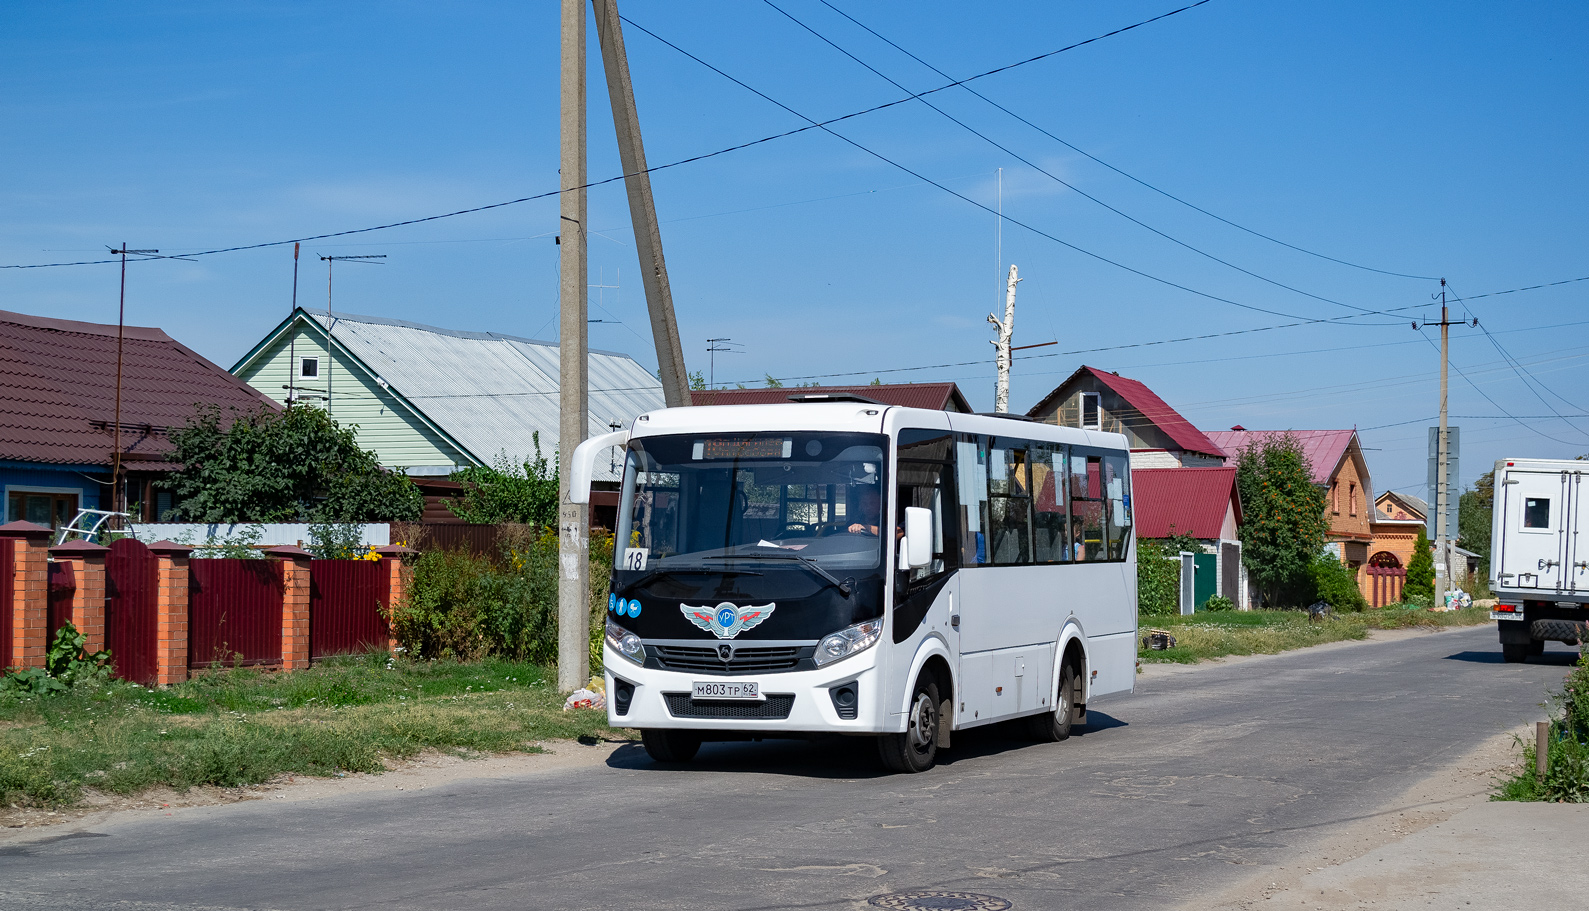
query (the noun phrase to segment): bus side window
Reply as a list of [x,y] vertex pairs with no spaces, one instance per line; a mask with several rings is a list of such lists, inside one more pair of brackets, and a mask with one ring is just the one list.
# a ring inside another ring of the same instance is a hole
[[946,553],[946,538],[944,526],[944,480],[948,470],[946,464],[935,462],[921,462],[901,460],[898,464],[896,505],[897,509],[897,524],[903,528],[904,508],[915,507],[930,509],[933,517],[933,537],[932,560],[927,566],[909,570],[909,582],[913,584],[936,576],[955,563],[958,555]]
[[1101,456],[1090,456],[1077,453],[1073,450],[1070,459],[1071,487],[1071,543],[1074,559],[1080,561],[1096,561],[1106,559],[1106,545],[1104,529],[1103,474],[1103,461]]
[[973,566],[987,563],[986,533],[988,509],[987,495],[988,487],[988,472],[983,437],[972,435],[959,440],[955,443],[957,492],[959,498],[962,558],[961,566]]
[[1125,560],[1132,523],[1129,483],[1128,457],[1123,455],[1106,455],[1103,461],[1103,482],[1106,504],[1108,560]]
[[989,562],[996,564],[1023,564],[1031,562],[1031,489],[1027,471],[1027,451],[1023,442],[995,438],[989,449]]
[[1061,444],[1033,442],[1031,452],[1032,488],[1035,494],[1033,517],[1034,532],[1033,559],[1037,563],[1067,562],[1072,559],[1068,539],[1069,523],[1067,511],[1068,472],[1066,447]]

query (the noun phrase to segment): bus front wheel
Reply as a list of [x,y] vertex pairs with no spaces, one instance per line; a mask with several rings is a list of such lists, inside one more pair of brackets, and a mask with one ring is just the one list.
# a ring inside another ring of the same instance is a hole
[[892,771],[909,773],[922,772],[931,768],[935,761],[939,736],[939,727],[942,722],[937,684],[930,674],[924,674],[915,684],[905,732],[896,734],[885,734],[878,738],[879,755],[884,765]]
[[653,760],[660,763],[685,763],[690,761],[697,753],[702,743],[701,737],[685,731],[671,730],[646,729],[641,731],[643,747]]

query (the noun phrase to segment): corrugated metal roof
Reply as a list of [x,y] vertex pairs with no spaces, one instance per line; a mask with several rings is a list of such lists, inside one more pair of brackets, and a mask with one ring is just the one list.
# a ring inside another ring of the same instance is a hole
[[[22,461],[107,467],[112,460],[115,409],[117,326],[0,312],[0,458]],[[184,425],[200,403],[248,411],[278,407],[245,383],[154,327],[128,327],[123,328],[121,436],[124,459],[134,467],[161,467],[169,447],[167,429]]]
[[1208,432],[1207,436],[1228,453],[1233,460],[1252,442],[1284,435],[1288,433],[1297,439],[1310,463],[1315,484],[1327,486],[1355,436],[1355,430],[1311,430],[1265,431],[1232,430]]
[[1027,415],[1035,417],[1050,408],[1050,403],[1057,397],[1067,392],[1074,381],[1084,373],[1088,373],[1123,399],[1185,451],[1222,458],[1227,455],[1218,445],[1165,402],[1143,383],[1106,371],[1084,365],[1029,410]]
[[[559,448],[559,346],[554,343],[488,332],[457,331],[392,319],[308,310],[304,311],[330,331],[337,345],[357,357],[373,374],[486,465],[502,452],[518,462],[533,456],[532,436],[538,432],[542,454],[550,460]],[[622,353],[591,349],[588,363],[589,381],[588,435],[607,433],[611,421],[628,426],[638,414],[665,406],[660,381],[631,357]],[[613,479],[605,464],[594,475],[601,480]]]
[[1165,538],[1173,534],[1189,534],[1198,539],[1216,539],[1220,537],[1227,508],[1234,506],[1238,523],[1241,517],[1236,486],[1236,469],[1232,467],[1138,469],[1131,472],[1135,531],[1138,538]]
[[692,405],[788,404],[791,395],[807,394],[840,393],[859,395],[887,405],[962,412],[970,412],[970,407],[954,382],[841,386],[789,387],[705,390],[692,391]]

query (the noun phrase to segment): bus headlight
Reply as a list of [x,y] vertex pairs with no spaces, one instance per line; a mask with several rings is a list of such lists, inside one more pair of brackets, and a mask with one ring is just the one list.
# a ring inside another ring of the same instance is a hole
[[813,657],[814,663],[819,667],[860,652],[876,644],[881,635],[883,627],[882,617],[853,625],[823,638],[819,643]]
[[640,637],[628,630],[616,624],[608,617],[605,626],[605,633],[608,644],[625,657],[639,664],[643,664],[645,660],[645,652]]

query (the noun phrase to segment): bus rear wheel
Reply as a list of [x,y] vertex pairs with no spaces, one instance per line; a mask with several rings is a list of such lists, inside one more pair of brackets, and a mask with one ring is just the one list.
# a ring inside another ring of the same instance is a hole
[[937,682],[930,676],[925,674],[915,683],[905,733],[881,735],[877,741],[880,759],[887,768],[896,772],[913,773],[926,771],[934,765],[939,737],[939,727],[942,722]]
[[660,763],[687,763],[696,755],[702,743],[702,738],[687,731],[646,729],[641,732],[643,747],[653,760]]
[[1076,692],[1078,675],[1074,664],[1068,661],[1061,668],[1054,711],[1033,717],[1029,721],[1032,737],[1041,742],[1056,742],[1066,740],[1071,735],[1076,713]]

